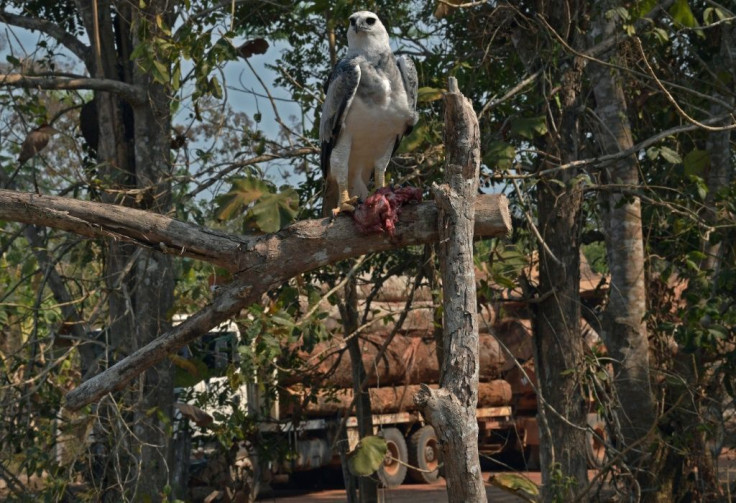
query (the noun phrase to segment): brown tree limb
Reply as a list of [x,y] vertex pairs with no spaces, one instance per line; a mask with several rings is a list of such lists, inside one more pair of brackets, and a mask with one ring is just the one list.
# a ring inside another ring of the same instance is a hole
[[32,76],[12,73],[14,74],[0,74],[0,86],[4,86],[33,89],[68,90],[90,90],[111,92],[121,97],[133,105],[141,105],[145,103],[147,98],[145,90],[139,87],[128,84],[124,82],[111,79],[101,79],[84,77]]
[[[209,229],[150,212],[119,206],[58,197],[0,190],[0,220],[30,223],[62,229],[88,237],[109,237],[128,241],[162,252],[199,259],[227,268],[235,274],[234,281],[222,289],[211,304],[196,315],[89,381],[67,395],[67,408],[76,410],[112,391],[119,390],[144,370],[259,299],[266,292],[298,274],[350,257],[438,240],[436,204],[430,202],[404,207],[393,238],[383,234],[361,235],[350,218],[325,219],[300,221],[274,234],[258,236],[239,236]],[[498,236],[507,234],[511,227],[507,201],[504,195],[487,195],[477,198],[475,236]]]
[[20,15],[3,10],[0,13],[0,21],[6,24],[44,33],[62,44],[83,62],[87,65],[90,55],[89,47],[80,41],[73,35],[69,33],[56,23],[44,19]]
[[[350,218],[307,220],[298,222],[274,234],[255,236],[244,236],[227,233],[176,220],[166,216],[132,208],[60,197],[0,190],[0,220],[20,222],[66,230],[89,238],[106,237],[128,241],[169,254],[198,259],[223,267],[233,273],[246,272],[256,266],[277,264],[292,276],[345,258],[412,245],[427,243],[438,240],[436,204],[429,202],[404,207],[393,238],[383,234],[361,235]],[[478,215],[475,225],[475,236],[495,236],[508,234],[511,226],[507,200],[504,195],[484,195],[477,198],[476,209]]]

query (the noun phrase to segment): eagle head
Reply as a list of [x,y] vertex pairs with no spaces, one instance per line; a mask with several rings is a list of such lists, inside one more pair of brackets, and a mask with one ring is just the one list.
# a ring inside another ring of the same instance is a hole
[[349,18],[350,26],[347,34],[349,47],[354,48],[375,44],[377,42],[388,47],[389,41],[389,36],[384,26],[381,21],[375,13],[368,11],[359,11],[352,14]]

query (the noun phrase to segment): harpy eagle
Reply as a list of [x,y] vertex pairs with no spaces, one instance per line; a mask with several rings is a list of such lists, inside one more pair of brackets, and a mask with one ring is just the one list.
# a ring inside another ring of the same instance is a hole
[[385,170],[402,137],[410,132],[417,121],[416,105],[418,80],[415,66],[409,57],[394,55],[391,50],[387,31],[376,14],[368,11],[359,11],[349,16],[348,41],[348,52],[335,66],[328,81],[320,125],[321,165],[325,181],[323,212],[324,216],[335,215],[342,211],[354,211],[356,200],[367,198],[371,174],[373,174],[375,189],[385,185]]

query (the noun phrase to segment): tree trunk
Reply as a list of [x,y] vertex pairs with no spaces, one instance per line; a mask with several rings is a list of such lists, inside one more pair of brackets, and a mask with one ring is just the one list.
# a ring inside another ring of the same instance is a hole
[[[581,308],[579,289],[580,279],[580,240],[582,221],[582,188],[574,169],[542,177],[538,187],[538,223],[542,241],[539,245],[539,303],[532,305],[535,342],[535,369],[538,385],[538,422],[540,430],[540,460],[542,472],[542,501],[573,501],[575,493],[587,484],[587,463],[583,451],[586,439],[584,429],[587,424],[587,401],[584,391],[584,341],[580,330]],[[547,151],[553,153],[563,164],[579,158],[581,137],[579,119],[583,61],[575,56],[559,75],[561,108],[557,114],[547,116],[555,124],[546,139]],[[584,17],[585,3],[569,1],[562,10],[555,3],[549,19],[558,32],[566,34],[573,47],[580,47],[579,35],[574,26]]]
[[444,296],[443,337],[443,363],[439,390],[433,390],[424,384],[414,399],[428,423],[434,427],[440,444],[445,466],[448,500],[452,502],[487,502],[478,455],[478,426],[476,416],[479,373],[477,305],[473,255],[473,241],[474,200],[477,193],[480,161],[480,139],[478,122],[471,102],[458,91],[456,79],[450,78],[450,92],[445,95],[445,129],[447,152],[445,185],[433,188],[440,211],[438,222],[440,234],[439,253]]
[[[635,468],[646,445],[633,446],[650,434],[656,418],[650,378],[649,348],[646,324],[644,318],[646,309],[645,263],[640,200],[637,196],[623,195],[621,189],[603,187],[600,197],[610,275],[609,300],[603,315],[601,335],[614,364],[614,380],[621,402],[614,413],[620,426],[624,444],[631,447],[626,456],[630,467]],[[602,154],[612,154],[631,148],[634,144],[627,113],[621,78],[617,71],[594,63],[589,67],[596,104],[596,112],[601,122],[600,131],[596,138]],[[634,189],[639,185],[636,156],[632,155],[602,166],[601,183]],[[609,10],[617,6],[618,2],[608,1],[596,5],[593,11],[593,24],[590,36],[591,44],[600,39],[612,36],[617,28],[614,16],[609,15]],[[648,486],[653,482],[644,469],[640,483]],[[616,53],[609,52],[600,57],[605,60],[612,60]]]
[[[150,2],[143,11],[119,3],[114,6],[107,0],[92,2],[77,2],[92,48],[90,73],[94,76],[138,85],[147,90],[148,101],[133,107],[115,95],[104,92],[95,92],[99,142],[97,146],[98,171],[106,187],[101,199],[105,202],[136,206],[162,213],[168,212],[170,205],[170,123],[169,98],[164,88],[130,60],[130,51],[135,42],[131,24],[144,20],[155,30],[157,16],[165,16],[167,6],[161,1]],[[131,499],[160,499],[163,489],[169,482],[169,468],[172,462],[167,430],[172,413],[173,389],[169,364],[164,362],[141,376],[137,387],[120,398],[125,406],[132,406],[132,410],[122,409],[125,419],[133,421],[131,431],[109,428],[120,421],[118,405],[105,407],[98,413],[107,426],[98,425],[99,431],[95,438],[109,439],[108,443],[94,448],[99,468],[93,471],[98,486],[107,488],[104,498],[111,501]],[[174,283],[170,257],[111,239],[107,246],[104,271],[108,289],[109,326],[108,331],[109,353],[115,360],[117,355],[128,355],[146,344],[168,329],[166,319],[173,304]],[[110,439],[105,430],[118,432],[119,438]],[[126,194],[136,192],[144,196],[136,200]]]
[[[170,156],[171,121],[168,91],[161,83],[155,82],[150,73],[133,64],[133,84],[147,90],[148,100],[145,104],[132,107],[133,116],[136,187],[144,194],[138,203],[139,207],[163,214],[168,213],[171,208],[171,190],[172,170]],[[136,392],[135,417],[135,433],[141,444],[141,461],[146,475],[140,482],[138,495],[155,499],[170,481],[170,465],[182,461],[173,458],[168,428],[173,414],[173,379],[170,361],[165,360],[145,372],[140,378]],[[149,249],[141,251],[135,262],[135,283],[134,302],[136,322],[133,337],[136,351],[170,329],[169,318],[174,299],[174,275],[171,256],[161,254]],[[156,26],[156,17],[165,18],[169,8],[166,1],[151,1],[138,22],[147,22],[150,27]],[[129,40],[133,46],[144,42],[136,40],[135,34]]]
[[[733,153],[731,145],[732,128],[708,134],[706,146],[710,163],[706,181],[708,188],[708,194],[706,200],[706,220],[709,225],[716,225],[718,218],[717,209],[714,205],[718,192],[728,187],[733,179],[734,167],[732,159]],[[736,27],[727,24],[720,27],[721,45],[719,52],[721,63],[715,70],[719,72],[730,72],[730,89],[714,89],[714,96],[722,102],[729,103],[733,108],[736,72]],[[728,238],[722,235],[713,237],[709,231],[705,237],[703,244],[703,250],[706,257],[701,264],[701,268],[712,271],[713,277],[712,287],[714,291],[717,287],[717,280],[722,271],[723,249],[729,245],[723,241]],[[713,118],[729,112],[722,104],[714,102],[711,106],[710,113]],[[727,126],[730,121],[724,120],[722,125]]]
[[[341,315],[345,329],[345,336],[347,343],[347,347],[350,358],[353,378],[353,393],[356,397],[355,402],[359,439],[373,434],[372,412],[370,395],[367,390],[361,389],[361,383],[365,380],[367,375],[363,362],[357,330],[359,322],[357,290],[357,284],[354,274],[346,280],[344,301],[341,305]],[[364,477],[358,477],[358,496],[360,503],[376,503],[378,499],[377,484],[374,478]]]

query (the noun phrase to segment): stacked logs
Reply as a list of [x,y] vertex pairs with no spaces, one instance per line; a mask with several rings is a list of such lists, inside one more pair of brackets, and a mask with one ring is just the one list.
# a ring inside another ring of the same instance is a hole
[[[415,291],[411,308],[398,333],[391,334],[410,293],[411,281],[404,277],[391,277],[377,292],[373,292],[371,278],[359,279],[359,310],[370,297],[370,310],[360,333],[363,363],[369,375],[369,385],[374,414],[413,410],[412,396],[420,383],[437,385],[440,375],[434,335],[436,328],[434,303],[429,288],[420,288]],[[501,306],[505,315],[500,318],[496,316],[496,309],[484,305],[479,309],[480,345],[480,366],[479,407],[489,406],[512,405],[517,413],[534,414],[537,406],[535,389],[536,383],[533,361],[534,347],[527,303],[507,301]],[[284,375],[279,382],[287,387],[282,399],[282,413],[296,413],[313,417],[333,415],[351,409],[353,400],[351,363],[342,338],[337,337],[299,354],[306,367],[296,375]],[[605,282],[599,274],[593,272],[581,255],[581,296],[590,310],[601,302],[605,293]],[[337,308],[325,302],[320,308],[329,313],[324,324],[333,333],[340,334],[340,318]],[[600,344],[595,328],[581,319],[582,332],[589,348]],[[311,398],[309,386],[304,382],[314,382],[332,389],[328,392],[318,392]],[[511,297],[524,298],[524,293],[518,289],[508,293]],[[536,281],[537,267],[531,269],[532,279]],[[391,342],[384,348],[389,337]]]
[[[370,311],[360,335],[363,363],[370,377],[368,382],[373,414],[415,411],[412,397],[422,383],[437,387],[440,376],[440,369],[433,335],[435,331],[434,310],[430,292],[423,288],[415,292],[412,308],[398,332],[391,335],[394,325],[406,303],[409,287],[406,278],[393,278],[372,298]],[[353,383],[351,363],[342,338],[338,337],[318,344],[310,352],[301,352],[300,356],[305,366],[299,373],[282,376],[279,382],[286,387],[280,399],[282,417],[296,414],[308,417],[324,417],[353,412]],[[533,351],[529,320],[511,319],[497,320],[490,309],[482,309],[479,314],[480,340],[480,378],[478,407],[511,405],[514,385],[504,377],[521,362],[532,360]],[[324,305],[329,314],[325,321],[327,329],[339,334],[339,317],[336,307]],[[320,388],[327,387],[329,391],[319,391],[310,396],[311,389],[307,382],[319,383]],[[361,305],[371,293],[366,286],[359,294]]]

